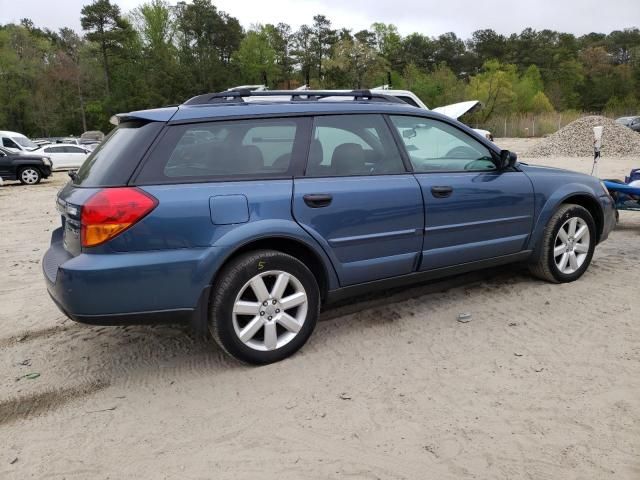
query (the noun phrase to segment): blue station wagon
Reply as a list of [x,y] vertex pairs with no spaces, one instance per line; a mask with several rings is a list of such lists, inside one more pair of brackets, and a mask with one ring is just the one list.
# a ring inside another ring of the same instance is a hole
[[576,281],[587,269],[596,245],[607,237],[615,223],[613,202],[598,179],[569,171],[526,165],[456,120],[404,104],[395,98],[369,92],[276,91],[270,92],[235,91],[196,96],[182,105],[118,115],[118,125],[56,197],[62,224],[54,233],[42,263],[48,291],[59,308],[74,321],[104,325],[162,322],[188,322],[209,333],[225,351],[242,361],[261,364],[282,360],[302,347],[313,331],[322,304],[364,293],[513,262],[526,262],[535,276],[554,283]]

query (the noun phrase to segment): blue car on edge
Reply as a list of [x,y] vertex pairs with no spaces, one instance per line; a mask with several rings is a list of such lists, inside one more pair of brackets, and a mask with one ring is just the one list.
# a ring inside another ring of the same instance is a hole
[[455,120],[404,104],[399,99],[365,91],[341,92],[301,91],[259,92],[237,91],[196,96],[182,105],[118,115],[118,126],[58,194],[57,203],[63,225],[54,231],[43,264],[48,291],[59,308],[74,321],[103,325],[185,321],[209,332],[225,351],[243,361],[260,364],[274,362],[293,354],[307,341],[315,325],[322,304],[349,296],[512,262],[527,262],[534,275],[554,283],[576,281],[589,266],[596,244],[606,239],[615,224],[614,203],[598,179],[578,173],[517,163],[515,154],[500,149]]

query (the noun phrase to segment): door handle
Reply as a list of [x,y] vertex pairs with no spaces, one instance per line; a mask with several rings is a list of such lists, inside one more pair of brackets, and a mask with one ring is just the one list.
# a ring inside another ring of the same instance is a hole
[[452,194],[453,190],[454,189],[450,186],[433,186],[432,188],[431,186],[431,191],[432,195],[436,198],[444,198],[448,197]]
[[309,207],[314,208],[318,208],[325,207],[330,205],[332,201],[332,195],[328,194],[308,194],[303,196],[304,201]]

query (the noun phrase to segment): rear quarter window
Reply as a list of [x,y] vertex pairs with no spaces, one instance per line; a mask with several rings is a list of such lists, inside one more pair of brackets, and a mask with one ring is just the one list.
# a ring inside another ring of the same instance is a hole
[[301,118],[276,119],[229,120],[183,125],[170,126],[166,133],[153,150],[136,181],[137,184],[176,183],[195,181],[212,181],[224,179],[241,179],[279,177],[291,176],[292,162],[295,148],[300,137]]
[[165,124],[161,122],[130,121],[122,123],[108,135],[105,139],[91,154],[78,171],[74,182],[77,186],[86,187],[120,186],[126,185],[146,152]]

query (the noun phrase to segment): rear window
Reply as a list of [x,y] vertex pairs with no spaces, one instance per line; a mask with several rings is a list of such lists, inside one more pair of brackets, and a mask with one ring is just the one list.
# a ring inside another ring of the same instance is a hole
[[262,119],[223,121],[171,126],[155,148],[138,179],[138,183],[160,183],[190,181],[201,181],[234,178],[248,178],[281,177],[289,175],[293,150],[300,120],[288,118],[286,119]]
[[165,123],[157,122],[150,122],[132,121],[122,123],[107,136],[104,141],[90,155],[78,171],[73,183],[79,186],[86,187],[120,186],[127,184],[131,176],[138,165],[142,157],[162,128]]

